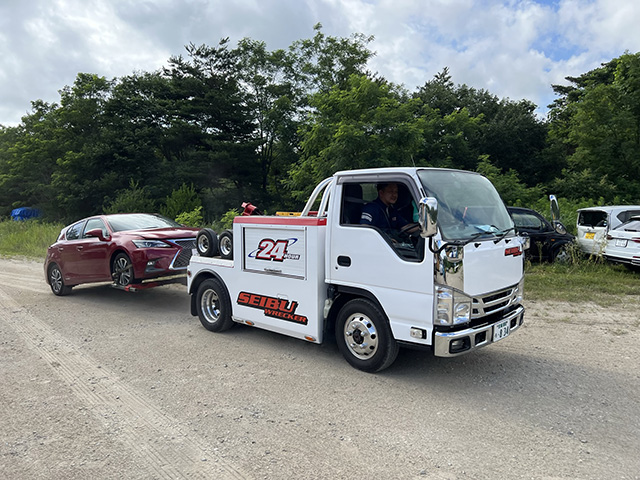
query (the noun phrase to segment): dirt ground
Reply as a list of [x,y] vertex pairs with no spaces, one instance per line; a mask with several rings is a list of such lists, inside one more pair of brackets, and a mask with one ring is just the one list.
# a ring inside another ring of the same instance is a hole
[[317,345],[240,325],[220,335],[206,331],[190,313],[185,286],[173,285],[129,294],[106,285],[75,287],[69,297],[55,297],[46,285],[41,263],[0,258],[0,479],[179,479],[183,478],[232,479],[640,479],[640,300],[628,297],[612,308],[597,307],[586,299],[583,305],[528,301],[524,327],[507,338],[475,353],[452,359],[435,358],[428,352],[402,350],[393,366],[379,374],[366,374],[348,366],[333,343]]

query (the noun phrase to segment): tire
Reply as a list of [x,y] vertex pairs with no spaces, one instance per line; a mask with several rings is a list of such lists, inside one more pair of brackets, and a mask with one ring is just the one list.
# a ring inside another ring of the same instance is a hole
[[553,250],[550,261],[553,262],[564,263],[568,263],[571,259],[571,255],[570,248],[569,244],[564,244],[559,246]]
[[220,256],[224,259],[233,259],[233,234],[231,230],[226,230],[220,234],[218,240],[218,249]]
[[207,257],[212,257],[218,254],[218,241],[217,237],[216,232],[209,228],[204,228],[199,231],[196,238],[196,248],[199,255]]
[[133,268],[131,261],[128,255],[124,253],[119,253],[113,260],[111,268],[111,273],[114,284],[120,287],[125,287],[134,283],[135,283]]
[[223,283],[219,279],[211,278],[202,282],[199,286],[196,295],[196,305],[198,316],[202,324],[207,330],[215,332],[222,332],[227,330],[232,327],[234,323],[231,317],[231,302],[227,291]]
[[63,296],[68,295],[71,291],[72,287],[65,285],[63,275],[58,265],[54,263],[49,267],[48,274],[48,279],[52,292],[57,296]]
[[355,299],[346,303],[341,309],[338,314],[335,327],[336,341],[339,349],[349,364],[360,370],[371,373],[380,371],[390,366],[398,355],[399,347],[393,336],[385,315],[373,302],[365,299]]

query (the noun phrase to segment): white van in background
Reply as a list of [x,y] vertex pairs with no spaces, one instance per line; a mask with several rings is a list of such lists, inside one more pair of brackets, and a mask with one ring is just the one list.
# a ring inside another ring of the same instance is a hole
[[624,205],[620,206],[607,206],[583,208],[578,210],[577,227],[577,240],[580,250],[588,254],[602,255],[606,244],[606,236],[608,231],[627,221],[633,216],[640,215],[640,205]]

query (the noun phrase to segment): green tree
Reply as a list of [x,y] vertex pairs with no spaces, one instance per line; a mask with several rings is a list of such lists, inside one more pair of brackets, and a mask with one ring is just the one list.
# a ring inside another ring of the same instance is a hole
[[[193,183],[197,189],[222,185],[221,179],[230,180],[236,189],[251,191],[260,184],[259,164],[256,154],[256,143],[252,137],[253,127],[246,103],[246,99],[239,82],[237,53],[228,49],[228,39],[223,39],[216,47],[187,45],[188,58],[172,57],[163,74],[170,82],[170,98],[163,147],[163,163],[162,168],[169,180],[180,183]],[[223,197],[220,202],[226,203]]]
[[174,220],[180,213],[191,212],[198,209],[202,210],[202,202],[193,185],[182,184],[181,187],[172,191],[171,195],[166,197],[165,204],[160,210],[163,215]]
[[557,142],[562,142],[568,155],[568,164],[562,175],[567,179],[571,179],[571,185],[565,185],[565,194],[571,198],[604,198],[606,202],[612,202],[615,197],[624,202],[638,202],[640,198],[640,54],[626,54],[578,77],[566,77],[573,85],[566,87],[554,86],[554,90],[561,96],[552,106],[551,117],[551,132]]
[[263,191],[269,195],[270,201],[277,200],[280,205],[287,202],[287,192],[282,187],[282,182],[299,158],[300,142],[298,131],[301,123],[310,112],[309,103],[312,95],[320,91],[325,92],[335,86],[342,88],[346,87],[349,77],[354,74],[362,74],[365,70],[367,61],[374,55],[367,47],[373,38],[358,33],[346,38],[328,36],[323,33],[321,24],[316,24],[313,38],[296,41],[286,50],[268,51],[264,42],[244,39],[240,42],[236,51],[239,57],[239,72],[254,125],[253,137],[257,143],[257,152],[259,157]]
[[292,169],[291,184],[299,199],[305,197],[317,182],[339,170],[372,167],[409,166],[413,164],[413,157],[422,145],[426,121],[420,115],[421,101],[409,98],[399,87],[380,79],[373,79],[365,75],[351,75],[345,90],[336,85],[327,92],[320,91],[311,98],[311,105],[314,109],[308,120],[300,129],[302,153],[301,162]]
[[426,107],[435,112],[433,134],[426,139],[424,155],[431,164],[475,170],[481,158],[487,154],[495,165],[503,171],[516,170],[524,183],[530,186],[549,180],[562,170],[551,151],[545,153],[547,130],[546,124],[535,116],[535,105],[526,100],[516,101],[501,99],[485,90],[479,90],[463,85],[455,86],[446,67],[413,94],[416,98],[420,98]]
[[505,173],[501,172],[500,168],[493,165],[487,156],[483,156],[478,165],[477,171],[488,178],[493,184],[507,206],[530,206],[540,198],[543,193],[541,187],[527,187],[520,179],[518,174],[515,170],[511,169]]
[[151,213],[155,212],[156,206],[156,202],[151,197],[147,187],[140,187],[138,182],[131,180],[129,188],[118,192],[114,200],[104,207],[104,212],[108,214],[121,213],[134,213],[138,212]]
[[56,202],[56,195],[50,184],[51,178],[57,167],[56,161],[64,154],[64,143],[59,140],[64,132],[56,113],[57,106],[40,101],[32,102],[32,113],[24,116],[19,126],[0,129],[0,215],[8,215],[13,207],[30,206],[39,208],[46,215],[55,218]]

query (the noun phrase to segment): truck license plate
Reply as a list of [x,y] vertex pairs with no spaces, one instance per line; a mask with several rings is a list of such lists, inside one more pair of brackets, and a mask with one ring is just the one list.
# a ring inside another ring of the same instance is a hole
[[510,331],[510,325],[509,320],[505,320],[498,323],[494,326],[493,341],[495,342],[504,338],[508,336]]

